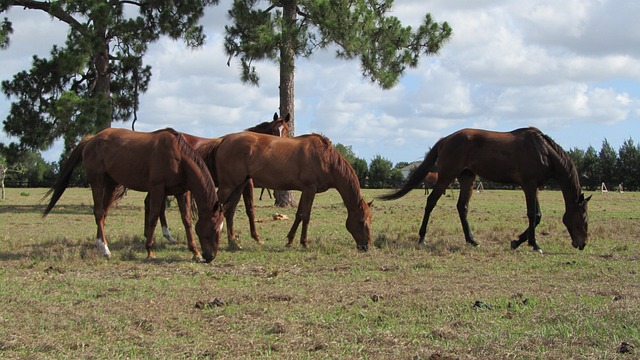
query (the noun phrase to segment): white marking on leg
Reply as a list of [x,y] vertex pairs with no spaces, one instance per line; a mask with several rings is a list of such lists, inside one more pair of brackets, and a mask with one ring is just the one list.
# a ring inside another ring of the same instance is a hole
[[222,222],[219,229],[220,233],[224,228],[224,222]]
[[111,254],[107,245],[99,238],[97,238],[96,241],[97,246],[99,251],[105,256],[108,258],[112,257],[111,256]]
[[162,232],[164,237],[171,243],[176,243],[177,241],[171,234],[168,227],[166,226],[162,226]]

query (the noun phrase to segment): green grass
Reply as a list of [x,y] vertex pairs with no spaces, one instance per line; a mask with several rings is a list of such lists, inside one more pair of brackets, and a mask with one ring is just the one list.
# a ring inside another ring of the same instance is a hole
[[[508,245],[526,226],[524,197],[521,191],[488,191],[474,194],[470,204],[469,221],[480,248],[466,246],[455,208],[457,192],[442,198],[432,215],[425,247],[415,244],[426,198],[420,189],[395,202],[374,201],[373,226],[375,248],[367,253],[359,253],[344,226],[346,212],[335,190],[316,196],[309,233],[309,248],[283,248],[292,220],[273,221],[271,215],[276,212],[295,218],[295,208],[275,209],[271,200],[257,201],[258,229],[266,244],[259,246],[250,239],[244,209],[239,207],[235,223],[244,251],[232,252],[222,250],[212,264],[192,263],[175,204],[168,212],[171,227],[180,244],[168,244],[157,229],[157,259],[147,261],[143,235],[143,194],[132,192],[112,210],[105,226],[113,257],[108,262],[99,255],[94,242],[95,230],[89,189],[69,189],[47,218],[40,217],[43,206],[37,203],[47,189],[8,189],[7,199],[0,201],[0,358],[180,358],[189,359],[256,358],[367,359],[456,358],[554,358],[637,359],[640,345],[640,193],[595,193],[589,207],[589,242],[584,252],[573,249],[567,232],[560,220],[564,209],[560,192],[542,191],[540,196],[543,218],[537,233],[543,256],[524,246],[512,252]],[[385,191],[364,190],[367,201]],[[630,353],[618,352],[623,341],[633,346]]]

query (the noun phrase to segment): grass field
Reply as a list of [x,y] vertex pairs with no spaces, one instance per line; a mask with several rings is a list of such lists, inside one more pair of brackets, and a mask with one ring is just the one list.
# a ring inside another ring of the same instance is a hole
[[[250,240],[244,208],[239,207],[235,226],[244,250],[237,252],[221,251],[211,264],[192,263],[175,204],[168,211],[173,234],[181,243],[169,245],[157,229],[157,259],[147,261],[143,237],[143,194],[131,192],[111,213],[105,226],[113,259],[107,261],[99,255],[94,242],[95,230],[89,189],[68,189],[50,215],[42,219],[39,201],[47,189],[8,189],[7,200],[0,200],[0,358],[84,358],[88,359],[147,358],[222,359],[232,358],[333,359],[463,359],[513,358],[518,359],[637,359],[640,352],[640,193],[594,193],[589,206],[590,238],[585,251],[575,250],[560,219],[564,210],[561,193],[547,190],[540,193],[543,217],[537,233],[543,256],[524,246],[512,252],[508,245],[526,226],[524,198],[522,191],[488,191],[474,194],[470,204],[469,220],[480,248],[466,246],[455,208],[457,192],[443,197],[431,216],[427,246],[415,244],[426,198],[420,189],[395,202],[375,201],[373,212],[374,250],[361,254],[344,226],[346,211],[337,192],[333,191],[318,195],[313,208],[308,247],[283,248],[291,220],[272,221],[275,211],[294,219],[295,208],[275,209],[271,200],[257,201],[258,226],[265,243],[261,247]],[[385,191],[364,190],[366,201]]]

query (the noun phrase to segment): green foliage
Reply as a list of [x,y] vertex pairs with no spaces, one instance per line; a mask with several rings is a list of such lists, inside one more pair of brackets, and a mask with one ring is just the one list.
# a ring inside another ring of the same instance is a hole
[[602,182],[609,184],[619,181],[618,180],[615,175],[615,168],[616,164],[617,156],[616,152],[606,139],[603,142],[602,147],[598,155],[599,159],[599,171],[598,175]]
[[13,32],[13,29],[10,22],[9,22],[7,18],[4,18],[2,22],[0,24],[0,50],[5,49],[9,46],[10,42],[10,34],[14,33]]
[[[152,70],[141,62],[149,44],[166,35],[174,39],[183,38],[189,47],[198,47],[204,42],[204,31],[198,23],[206,6],[217,4],[219,0],[197,0],[159,1],[139,3],[133,2],[107,2],[87,0],[56,1],[52,2],[5,0],[0,4],[0,13],[7,12],[11,6],[23,6],[32,10],[47,12],[55,19],[65,23],[70,27],[64,47],[54,45],[47,60],[34,56],[31,70],[19,72],[11,81],[2,81],[2,90],[7,97],[14,98],[8,117],[4,122],[4,130],[10,135],[18,137],[23,146],[32,149],[46,149],[58,138],[63,137],[68,151],[81,136],[102,130],[115,121],[129,121],[138,108],[139,95],[147,90]],[[6,18],[0,27],[0,49],[7,47],[12,30],[10,21]]]
[[368,187],[373,189],[390,188],[390,180],[392,176],[392,172],[393,166],[392,162],[384,158],[380,155],[376,155],[376,157],[371,161],[369,169],[368,183]]
[[620,182],[624,184],[625,187],[632,189],[640,189],[640,146],[634,144],[633,139],[628,139],[623,144],[619,150],[616,165],[616,173]]
[[[422,25],[417,29],[403,26],[397,18],[387,14],[392,10],[393,0],[359,0],[355,1],[337,0],[321,0],[269,2],[261,2],[257,0],[235,0],[229,14],[234,24],[226,27],[225,50],[230,57],[240,56],[243,81],[258,85],[259,77],[252,62],[262,60],[270,60],[282,63],[279,57],[280,50],[289,46],[295,55],[309,57],[316,48],[325,48],[333,44],[339,47],[336,54],[337,58],[352,59],[360,59],[363,75],[384,88],[392,88],[408,67],[416,67],[420,56],[436,54],[452,34],[452,30],[446,22],[440,24],[433,21],[430,14],[426,14]],[[285,16],[288,7],[295,10],[293,21]]]
[[628,190],[640,190],[640,145],[635,145],[631,138],[624,142],[617,152],[613,148],[605,138],[600,151],[598,152],[591,146],[585,151],[578,149],[572,149],[568,152],[571,156],[578,170],[582,186],[588,189],[593,190],[599,189],[603,181],[608,188],[612,189],[621,184]]

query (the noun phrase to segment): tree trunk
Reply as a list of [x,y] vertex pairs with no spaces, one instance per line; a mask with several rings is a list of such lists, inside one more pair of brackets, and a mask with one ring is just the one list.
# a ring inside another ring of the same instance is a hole
[[0,199],[4,200],[5,198],[5,186],[4,179],[5,181],[6,168],[2,165],[0,165],[0,181],[1,193],[1,197]]
[[95,59],[94,63],[96,68],[96,80],[94,92],[89,95],[98,99],[96,113],[96,132],[111,127],[112,113],[112,109],[110,87],[110,75],[109,52],[109,42],[106,38],[106,27],[105,30],[100,32],[101,41],[96,50]]
[[[281,116],[291,115],[291,119],[289,123],[289,137],[295,136],[294,96],[295,48],[294,50],[295,38],[294,40],[297,14],[296,9],[296,0],[286,0],[282,2],[283,6],[283,15],[286,25],[283,30],[282,39],[282,43],[280,47],[280,74],[279,95],[280,101],[279,108]],[[275,205],[281,207],[292,206],[296,206],[296,201],[294,197],[293,192],[289,191],[274,191]]]

